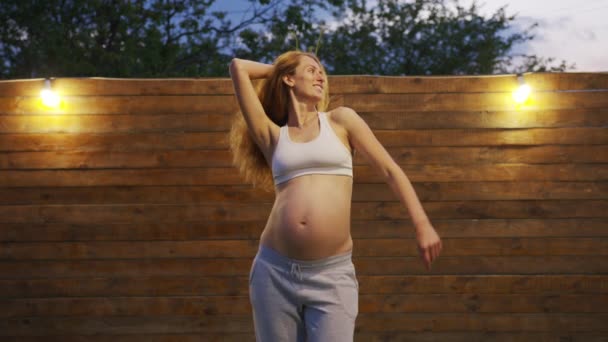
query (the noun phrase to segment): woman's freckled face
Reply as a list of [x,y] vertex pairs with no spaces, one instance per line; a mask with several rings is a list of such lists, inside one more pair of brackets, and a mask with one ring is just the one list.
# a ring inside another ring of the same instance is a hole
[[294,86],[294,90],[297,94],[301,94],[307,97],[311,97],[318,101],[323,97],[326,81],[324,72],[320,65],[312,58],[302,55],[300,63],[296,69],[295,74],[293,78],[295,82]]

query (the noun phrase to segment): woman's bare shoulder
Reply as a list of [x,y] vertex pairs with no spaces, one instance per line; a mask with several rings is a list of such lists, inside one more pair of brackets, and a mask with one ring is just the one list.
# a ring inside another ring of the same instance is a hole
[[341,106],[328,111],[327,114],[328,118],[332,121],[342,126],[345,126],[351,121],[359,115],[351,108],[343,106]]

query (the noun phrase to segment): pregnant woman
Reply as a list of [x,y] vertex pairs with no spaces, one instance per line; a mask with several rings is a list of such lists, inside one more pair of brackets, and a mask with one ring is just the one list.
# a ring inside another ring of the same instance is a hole
[[[361,153],[382,176],[407,209],[415,226],[418,249],[427,269],[439,255],[442,247],[440,239],[425,213],[408,178],[383,147],[363,119],[353,109],[341,107],[328,111],[328,78],[320,61],[315,54],[298,51],[289,51],[279,56],[272,65],[235,58],[230,65],[230,73],[240,109],[229,134],[235,164],[248,181],[261,188],[275,191],[275,201],[260,239],[259,250],[253,261],[250,273],[249,290],[257,342],[294,341],[353,341],[355,322],[358,312],[358,285],[352,258],[353,243],[350,229],[352,188],[353,184],[352,159],[355,152]],[[258,92],[253,86],[252,79],[263,79]]]

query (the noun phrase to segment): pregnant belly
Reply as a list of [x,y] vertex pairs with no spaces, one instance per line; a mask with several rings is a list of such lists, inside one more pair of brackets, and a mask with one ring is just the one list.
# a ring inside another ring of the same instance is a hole
[[309,198],[305,196],[290,196],[288,200],[277,199],[264,234],[273,237],[266,240],[271,246],[289,257],[297,259],[318,259],[344,252],[352,248],[352,240],[350,234],[350,203],[344,199],[340,200],[332,196]]

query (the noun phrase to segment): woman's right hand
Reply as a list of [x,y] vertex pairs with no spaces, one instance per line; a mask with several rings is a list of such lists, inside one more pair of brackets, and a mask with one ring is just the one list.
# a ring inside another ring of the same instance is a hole
[[417,245],[420,256],[425,264],[427,270],[430,270],[432,262],[439,256],[442,248],[442,244],[441,240],[439,236],[431,224],[428,222],[421,226],[416,228],[417,234],[416,238],[417,242]]

